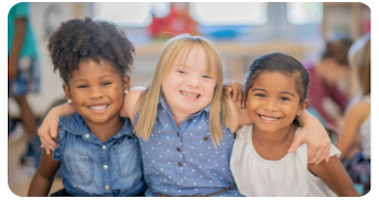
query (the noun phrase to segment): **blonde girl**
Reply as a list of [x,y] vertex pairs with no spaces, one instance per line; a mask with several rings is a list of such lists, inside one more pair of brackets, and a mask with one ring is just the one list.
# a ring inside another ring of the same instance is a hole
[[360,101],[349,108],[344,117],[344,124],[341,136],[336,146],[341,150],[340,160],[344,160],[346,157],[350,148],[358,134],[361,138],[361,144],[362,152],[359,153],[351,159],[346,162],[345,165],[349,174],[355,183],[363,186],[362,194],[366,194],[370,189],[370,156],[371,158],[370,149],[370,76],[370,35],[366,35],[354,43],[349,52],[350,63],[357,70],[358,74],[359,85],[361,90],[361,97]]

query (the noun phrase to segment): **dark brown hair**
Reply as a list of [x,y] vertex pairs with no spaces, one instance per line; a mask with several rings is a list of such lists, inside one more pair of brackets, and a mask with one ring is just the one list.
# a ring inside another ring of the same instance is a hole
[[339,64],[341,65],[348,66],[348,53],[349,49],[353,43],[352,39],[346,38],[340,38],[333,40],[327,41],[321,54],[321,59],[332,58]]
[[245,94],[247,95],[248,91],[253,85],[255,80],[261,73],[266,71],[270,72],[274,72],[276,71],[284,74],[288,76],[295,76],[296,85],[296,89],[300,96],[300,102],[304,101],[307,97],[309,82],[310,80],[308,72],[304,66],[300,62],[294,58],[288,55],[282,53],[273,53],[264,55],[255,60],[251,65],[249,69],[248,75],[246,79],[245,86]]
[[62,22],[60,26],[52,35],[49,40],[48,47],[54,67],[54,71],[59,70],[60,76],[67,85],[73,71],[78,69],[79,63],[84,60],[89,59],[99,62],[102,60],[110,62],[112,66],[120,73],[122,77],[131,70],[135,48],[126,36],[125,31],[119,28],[115,25],[105,21],[94,21],[89,18],[83,19],[74,19]]

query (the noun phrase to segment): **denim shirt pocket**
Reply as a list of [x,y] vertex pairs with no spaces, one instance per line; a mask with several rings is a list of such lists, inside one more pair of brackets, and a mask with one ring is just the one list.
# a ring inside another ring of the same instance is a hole
[[70,176],[71,182],[81,186],[87,186],[93,183],[94,179],[94,162],[92,158],[90,156],[74,155],[70,154],[72,155],[65,155],[65,158],[67,165]]
[[115,163],[117,170],[118,175],[122,177],[127,177],[136,172],[141,171],[142,171],[141,159],[140,152],[138,146],[138,140],[139,139],[128,136],[126,136],[116,142],[116,144],[113,149],[113,155],[111,155],[115,157]]

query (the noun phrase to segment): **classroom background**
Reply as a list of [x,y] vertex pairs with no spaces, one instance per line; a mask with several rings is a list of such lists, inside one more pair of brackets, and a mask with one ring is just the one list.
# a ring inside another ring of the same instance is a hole
[[[131,76],[131,86],[147,86],[149,80],[152,75],[164,42],[170,37],[183,33],[187,33],[204,36],[213,42],[223,58],[225,80],[234,80],[243,83],[249,67],[253,60],[263,54],[274,52],[282,52],[290,55],[303,62],[316,62],[319,58],[325,40],[345,36],[355,41],[370,31],[370,8],[363,3],[351,2],[244,2],[237,3],[225,2],[204,3],[200,2],[154,2],[124,3],[82,2],[31,2],[30,7],[31,24],[38,44],[41,66],[41,91],[36,94],[28,94],[27,98],[34,113],[38,118],[42,118],[51,106],[64,99],[64,93],[62,87],[58,72],[54,73],[52,64],[47,48],[48,39],[52,32],[64,21],[75,18],[91,17],[95,19],[112,21],[124,29],[136,48],[134,67]],[[35,166],[22,164],[19,159],[26,150],[26,138],[25,133],[20,139],[8,143],[8,183],[11,191],[18,196],[26,196],[30,181],[35,171]],[[352,100],[358,95],[358,88],[357,79],[354,73],[350,73],[344,80],[338,83],[338,87]],[[19,121],[19,110],[14,101],[9,98],[8,105],[9,121],[15,122]],[[324,101],[330,114],[340,119],[342,124],[343,119],[338,113],[338,107],[331,101]],[[52,187],[52,192],[62,188],[61,179],[57,178]],[[22,124],[14,128],[22,133]]]

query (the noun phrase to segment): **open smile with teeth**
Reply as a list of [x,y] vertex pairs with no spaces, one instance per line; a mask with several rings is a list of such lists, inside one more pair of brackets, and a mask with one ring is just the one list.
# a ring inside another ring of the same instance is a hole
[[180,91],[181,94],[185,96],[187,96],[193,98],[199,98],[200,96],[200,94],[190,93],[184,91]]
[[106,109],[104,108],[108,107],[108,104],[104,105],[100,105],[94,106],[89,106],[89,108],[96,111]]
[[279,118],[268,117],[266,116],[259,115],[260,118],[267,121],[275,121],[279,119]]

